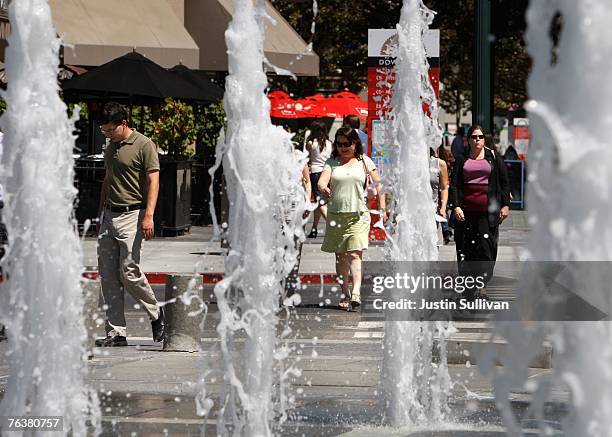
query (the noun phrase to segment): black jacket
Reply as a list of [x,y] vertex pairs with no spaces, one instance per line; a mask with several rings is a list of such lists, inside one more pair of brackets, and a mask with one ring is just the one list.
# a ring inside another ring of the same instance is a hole
[[[485,158],[491,166],[492,170],[488,180],[488,216],[489,224],[492,228],[497,225],[499,221],[499,212],[502,206],[510,206],[510,196],[509,181],[506,166],[503,159],[500,155],[485,147]],[[455,161],[449,199],[449,205],[451,209],[463,206],[463,167],[468,158],[466,155],[461,155]]]

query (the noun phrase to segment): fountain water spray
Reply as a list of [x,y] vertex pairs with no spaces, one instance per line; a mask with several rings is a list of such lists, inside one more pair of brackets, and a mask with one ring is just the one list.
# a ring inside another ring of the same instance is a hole
[[86,334],[83,318],[83,298],[81,289],[82,253],[73,215],[73,208],[76,191],[73,184],[74,117],[69,120],[66,107],[59,97],[57,81],[60,43],[52,23],[50,9],[46,0],[21,0],[11,2],[9,8],[11,31],[6,59],[8,87],[5,97],[9,108],[0,121],[5,136],[1,176],[6,192],[5,219],[10,237],[10,244],[3,270],[9,273],[9,279],[2,285],[0,315],[9,335],[9,353],[10,374],[0,411],[0,416],[63,416],[64,435],[87,435],[86,419],[90,419],[98,434],[100,418],[96,393],[85,386],[84,344]]
[[[529,167],[528,189],[531,232],[528,241],[526,262],[551,261],[581,261],[583,266],[592,261],[610,261],[612,257],[612,232],[610,227],[609,208],[612,192],[609,182],[612,177],[612,156],[609,152],[609,133],[612,128],[610,105],[612,90],[608,73],[612,56],[612,44],[607,38],[612,15],[608,1],[531,1],[527,16],[528,28],[526,38],[533,65],[528,86],[531,100],[526,106],[530,114],[531,142],[528,153]],[[511,389],[525,384],[534,394],[533,410],[536,418],[543,418],[544,404],[550,395],[553,382],[562,382],[571,392],[570,413],[563,425],[566,436],[612,436],[612,372],[609,364],[612,357],[612,328],[609,322],[594,322],[534,323],[530,325],[516,323],[499,325],[498,329],[508,340],[512,354],[499,358],[505,367],[496,374],[496,397],[511,435],[521,435],[520,427],[512,413],[508,398]],[[572,280],[592,292],[585,299],[598,305],[603,312],[611,314],[610,285],[604,268],[590,268],[589,274],[574,273]],[[538,351],[546,335],[551,340],[554,352],[554,374],[536,384],[527,381],[529,361]],[[526,309],[541,296],[537,269],[529,269],[530,274],[522,277],[517,299]],[[555,48],[551,33],[556,26],[560,29],[559,45]]]
[[[224,365],[224,390],[217,419],[218,435],[253,436],[271,436],[273,418],[281,421],[285,414],[278,405],[282,405],[284,385],[292,370],[283,370],[282,361],[288,354],[287,349],[279,345],[276,333],[283,278],[290,272],[296,260],[297,252],[294,247],[294,238],[304,238],[302,227],[302,214],[306,207],[301,181],[301,170],[306,160],[296,160],[290,134],[270,123],[269,102],[263,91],[267,88],[267,79],[263,69],[264,57],[263,47],[265,12],[265,0],[233,0],[233,18],[226,32],[229,72],[226,82],[224,104],[228,119],[227,134],[221,138],[217,153],[222,153],[230,207],[228,238],[230,249],[225,261],[225,278],[215,288],[221,319],[218,328]],[[197,398],[199,414],[207,415],[213,405],[204,388]],[[235,342],[236,335],[246,335],[244,347],[239,349]],[[275,405],[275,396],[281,401]]]
[[[394,212],[398,233],[388,236],[387,252],[389,260],[396,261],[435,261],[438,256],[436,244],[437,238],[429,171],[429,147],[437,148],[441,139],[441,132],[437,124],[438,113],[436,98],[428,76],[429,67],[422,36],[433,20],[433,13],[425,7],[421,0],[404,0],[400,22],[397,27],[399,39],[397,58],[397,73],[389,131],[386,136],[392,143],[392,160],[395,164],[387,181],[392,188],[397,207]],[[385,331],[383,374],[383,397],[386,402],[386,414],[392,426],[411,426],[440,422],[447,412],[446,399],[450,384],[446,361],[444,337],[445,328],[442,324],[387,321]],[[438,365],[432,363],[432,352],[436,328],[440,333],[440,361]],[[430,115],[424,114],[423,103],[429,106]]]

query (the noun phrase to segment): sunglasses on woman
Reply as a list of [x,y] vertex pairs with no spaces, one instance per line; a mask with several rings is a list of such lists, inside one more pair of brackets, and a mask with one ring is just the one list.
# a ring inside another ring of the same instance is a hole
[[341,148],[347,148],[351,146],[352,144],[351,142],[347,142],[343,141],[341,142],[337,141],[336,143],[336,147]]
[[474,140],[484,139],[486,137],[483,135],[471,135],[471,139]]

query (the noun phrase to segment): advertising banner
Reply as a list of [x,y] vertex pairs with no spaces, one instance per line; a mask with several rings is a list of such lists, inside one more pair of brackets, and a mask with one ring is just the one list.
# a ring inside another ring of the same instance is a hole
[[[368,153],[376,165],[381,175],[384,176],[385,169],[389,164],[389,154],[385,152],[385,147],[388,142],[385,137],[386,128],[385,123],[388,119],[388,114],[391,109],[391,102],[393,95],[393,87],[396,80],[395,66],[398,47],[398,35],[396,29],[368,29],[368,128],[369,136]],[[430,67],[429,75],[437,97],[439,93],[440,67],[440,35],[439,30],[433,29],[426,32],[424,39],[426,51]],[[372,239],[381,240],[385,238],[384,230],[375,227],[369,232]],[[374,227],[379,217],[372,216],[372,223]],[[373,210],[377,205],[370,205]]]
[[[396,29],[368,29],[368,124],[370,143],[368,147],[368,153],[377,165],[382,175],[384,171],[384,137],[381,133],[384,129],[383,121],[386,115],[391,109],[390,105],[393,94],[393,85],[396,79],[395,67],[396,55],[398,48],[398,37]],[[433,29],[426,32],[425,37],[425,46],[430,66],[429,75],[436,94],[439,95],[440,65],[440,34],[438,29]]]

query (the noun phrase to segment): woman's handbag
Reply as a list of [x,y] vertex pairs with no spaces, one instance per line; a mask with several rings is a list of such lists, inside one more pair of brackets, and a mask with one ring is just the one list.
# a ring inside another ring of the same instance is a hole
[[367,169],[364,158],[362,156],[362,162],[364,170],[365,175],[364,188],[366,204],[370,199],[375,199],[377,195],[377,191],[373,181],[370,173]]

